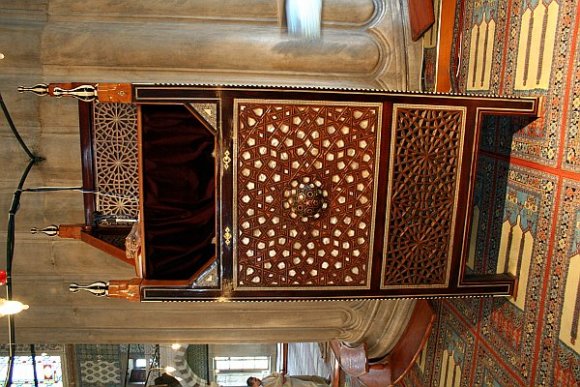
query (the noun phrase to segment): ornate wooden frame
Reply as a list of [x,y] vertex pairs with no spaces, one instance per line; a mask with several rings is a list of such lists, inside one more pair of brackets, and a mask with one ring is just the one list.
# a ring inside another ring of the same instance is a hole
[[[102,102],[134,103],[138,108],[146,104],[215,104],[217,132],[216,167],[218,171],[217,246],[218,267],[213,268],[218,282],[199,285],[194,277],[187,281],[131,280],[131,285],[139,282],[140,301],[157,301],[373,299],[379,298],[511,295],[515,290],[515,278],[508,273],[468,276],[466,268],[480,123],[484,114],[538,116],[538,98],[520,98],[396,92],[374,90],[163,84],[95,84],[95,96]],[[313,194],[315,206],[297,200]],[[297,205],[305,208],[312,213],[296,212]],[[268,168],[285,176],[267,175]],[[91,158],[83,152],[83,166]],[[349,225],[343,229],[335,226],[343,223]],[[110,281],[115,287],[124,281]]]

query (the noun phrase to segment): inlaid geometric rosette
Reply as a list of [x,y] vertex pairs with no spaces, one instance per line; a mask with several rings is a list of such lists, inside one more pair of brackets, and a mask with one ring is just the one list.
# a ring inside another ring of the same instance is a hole
[[313,181],[308,177],[303,177],[302,181],[294,180],[290,183],[290,187],[284,192],[284,209],[290,209],[290,216],[295,219],[300,218],[304,223],[312,219],[317,219],[321,216],[323,212],[328,206],[326,199],[328,196],[328,191],[322,188],[322,183],[317,180]]
[[139,211],[138,188],[139,182],[138,171],[137,124],[137,114],[135,105],[118,103],[99,103],[95,102],[93,106],[94,126],[93,147],[95,168],[97,197],[96,210],[106,215],[115,215],[119,217],[136,219]]
[[234,232],[235,236],[234,261],[234,287],[252,290],[268,288],[311,289],[319,287],[356,288],[369,288],[373,242],[376,194],[377,162],[379,156],[381,103],[309,101],[236,100],[234,106],[234,161]]
[[457,107],[445,106],[437,107],[417,105],[399,105],[395,104],[393,108],[393,120],[386,222],[386,248],[383,255],[382,288],[427,287],[444,287],[448,285],[456,205],[459,187],[457,183],[460,172],[465,110]]

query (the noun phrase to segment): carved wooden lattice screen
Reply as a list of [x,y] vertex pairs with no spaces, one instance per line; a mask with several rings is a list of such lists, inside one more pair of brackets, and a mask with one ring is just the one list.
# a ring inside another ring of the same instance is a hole
[[102,193],[96,197],[96,211],[104,215],[110,215],[121,218],[136,219],[139,211],[137,127],[137,110],[135,106],[130,104],[110,103],[101,103],[95,102],[93,106],[93,147],[96,191]]
[[391,130],[390,168],[388,185],[385,239],[387,247],[383,252],[383,263],[382,288],[391,289],[409,286],[432,287],[447,287],[449,283],[456,216],[456,207],[458,203],[459,185],[466,109],[449,106],[407,105],[395,105]]

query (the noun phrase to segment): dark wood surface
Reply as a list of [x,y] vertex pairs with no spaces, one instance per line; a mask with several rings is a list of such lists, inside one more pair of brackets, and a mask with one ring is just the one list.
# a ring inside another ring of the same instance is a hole
[[436,316],[428,301],[424,300],[419,300],[416,305],[407,328],[393,349],[389,354],[387,359],[380,359],[377,361],[371,361],[371,367],[388,362],[393,385],[399,383],[410,370],[414,363],[416,362],[428,339],[434,324]]
[[79,123],[81,146],[82,180],[83,184],[83,190],[90,192],[83,193],[83,197],[85,214],[85,225],[92,225],[93,221],[93,216],[96,210],[96,195],[92,193],[95,189],[95,172],[94,163],[93,140],[93,128],[92,103],[79,102]]
[[125,253],[124,241],[130,230],[129,228],[122,228],[110,228],[106,229],[100,228],[93,228],[89,230],[81,232],[81,240],[90,245],[132,266],[135,264],[133,260],[128,258]]

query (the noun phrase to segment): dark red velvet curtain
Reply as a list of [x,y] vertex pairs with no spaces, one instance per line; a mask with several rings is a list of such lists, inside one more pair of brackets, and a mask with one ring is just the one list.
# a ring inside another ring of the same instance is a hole
[[215,245],[211,243],[215,233],[215,164],[213,155],[215,137],[182,105],[142,105],[141,109],[142,125],[142,148],[143,210],[145,229],[144,241],[146,256],[146,279],[188,279],[215,257]]

